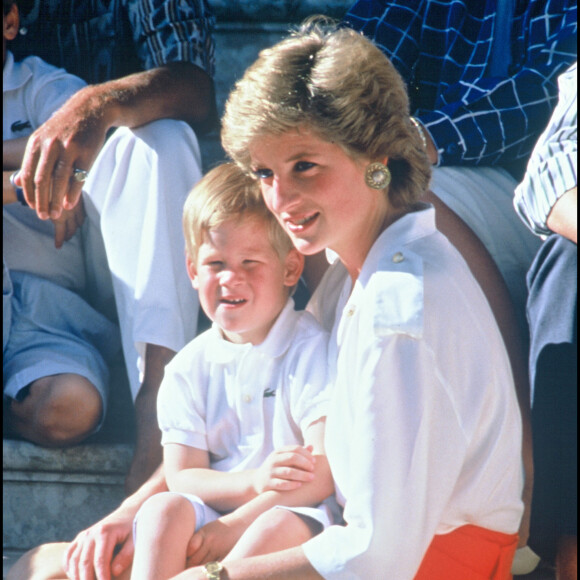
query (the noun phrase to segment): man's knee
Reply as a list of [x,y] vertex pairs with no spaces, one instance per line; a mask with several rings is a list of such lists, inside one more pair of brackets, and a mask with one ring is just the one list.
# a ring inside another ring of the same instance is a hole
[[100,421],[102,413],[102,400],[96,388],[84,377],[73,374],[61,374],[40,379],[30,384],[30,393],[22,402],[14,401],[11,407],[15,422],[23,436],[38,444],[53,447],[61,447],[79,442],[94,431]]

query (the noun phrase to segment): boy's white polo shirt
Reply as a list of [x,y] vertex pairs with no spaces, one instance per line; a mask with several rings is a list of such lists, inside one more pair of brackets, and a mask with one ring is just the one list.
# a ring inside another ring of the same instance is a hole
[[167,366],[158,397],[158,418],[162,434],[162,444],[177,443],[209,451],[211,468],[223,471],[237,471],[259,467],[274,449],[291,444],[304,444],[303,433],[310,424],[328,413],[327,335],[309,313],[295,311],[293,302],[290,298],[263,343],[259,345],[233,343],[226,341],[215,325],[186,346]]

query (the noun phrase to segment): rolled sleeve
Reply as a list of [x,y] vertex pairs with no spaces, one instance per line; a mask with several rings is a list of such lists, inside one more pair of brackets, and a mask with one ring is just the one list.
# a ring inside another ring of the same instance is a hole
[[515,190],[514,207],[526,225],[536,234],[543,236],[551,234],[547,224],[548,216],[559,198],[577,185],[577,68],[574,64],[560,78],[560,99],[547,127],[538,141],[529,161],[526,173],[522,182]]

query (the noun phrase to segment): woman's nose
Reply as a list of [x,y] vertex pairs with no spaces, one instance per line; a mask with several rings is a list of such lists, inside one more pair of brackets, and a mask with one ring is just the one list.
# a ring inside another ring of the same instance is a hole
[[297,193],[294,187],[287,180],[276,177],[275,176],[270,187],[269,198],[265,200],[270,209],[275,213],[280,213],[288,209],[297,199]]

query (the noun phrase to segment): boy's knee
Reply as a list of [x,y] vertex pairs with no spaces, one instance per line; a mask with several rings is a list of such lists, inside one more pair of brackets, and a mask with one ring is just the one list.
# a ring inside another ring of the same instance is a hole
[[138,513],[137,519],[138,523],[143,520],[152,521],[161,521],[165,519],[169,521],[175,521],[174,518],[179,517],[187,507],[191,505],[189,500],[178,494],[169,492],[165,492],[156,494],[145,501]]
[[38,444],[53,447],[61,447],[77,443],[92,433],[99,423],[103,411],[101,398],[97,390],[86,378],[72,374],[62,374],[40,379],[31,384],[29,396],[21,402],[13,402],[12,411],[21,427],[22,435]]

